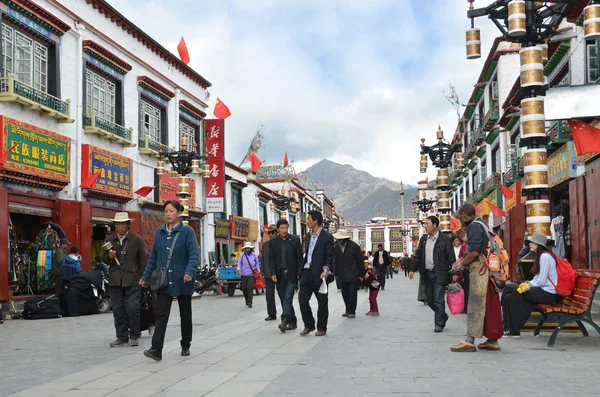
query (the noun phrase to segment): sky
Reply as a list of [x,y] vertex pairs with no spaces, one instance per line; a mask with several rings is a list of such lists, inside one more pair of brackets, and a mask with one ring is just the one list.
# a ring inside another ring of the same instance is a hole
[[[435,144],[435,133],[439,124],[449,139],[456,129],[458,120],[456,111],[445,97],[453,84],[462,104],[467,103],[494,38],[500,33],[488,20],[476,20],[476,26],[482,29],[482,59],[468,61],[465,56],[465,30],[471,25],[465,14],[469,3],[464,0],[108,0],[116,9],[175,54],[180,37],[184,36],[190,55],[190,66],[211,82],[210,115],[217,96],[230,108],[232,115],[226,121],[226,159],[236,164],[240,163],[259,125],[264,125],[264,145],[257,155],[266,164],[281,164],[286,150],[298,173],[324,158],[367,171],[373,175],[414,185],[426,176],[419,173],[420,138],[426,138],[426,144]],[[490,4],[491,0],[480,0],[475,3],[478,8]],[[435,178],[435,169],[430,165],[427,172],[430,178]]]

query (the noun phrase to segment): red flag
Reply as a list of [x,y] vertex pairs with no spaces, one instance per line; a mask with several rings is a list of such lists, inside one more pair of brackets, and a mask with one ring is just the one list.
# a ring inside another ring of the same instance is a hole
[[427,175],[425,182],[428,183],[429,181],[429,179]]
[[287,167],[289,162],[288,157],[287,151],[285,151],[283,163],[283,166],[284,168]]
[[190,60],[189,53],[187,47],[187,46],[183,37],[181,37],[180,41],[177,47],[177,48],[180,58],[185,64],[189,64]]
[[456,218],[452,216],[451,217],[451,230],[454,231],[455,231],[461,228],[461,222]]
[[514,195],[514,191],[509,188],[505,186],[501,183],[499,181],[495,180],[494,182],[499,186],[502,194],[504,198],[508,199],[512,199]]
[[2,154],[0,157],[0,170],[2,170],[3,169],[6,162],[11,151],[17,147],[19,143],[15,143],[9,150],[3,153]]
[[568,120],[576,149],[577,155],[582,155],[596,152],[600,152],[600,129],[597,128],[577,120]]
[[254,153],[255,152],[250,152],[249,156],[248,154],[248,159],[251,163],[251,167],[253,172],[256,173],[258,170],[262,165],[262,163]]
[[95,173],[86,180],[85,181],[81,183],[80,187],[83,189],[92,189],[95,184],[101,173],[104,169],[104,167],[103,167]]
[[228,107],[218,98],[217,98],[214,110],[213,111],[214,116],[220,119],[225,119],[232,115]]
[[135,191],[134,193],[138,195],[143,197],[147,197],[158,185],[159,184],[152,186],[144,186]]
[[487,202],[487,203],[490,209],[494,216],[506,216],[506,213],[501,208],[494,204],[488,201]]

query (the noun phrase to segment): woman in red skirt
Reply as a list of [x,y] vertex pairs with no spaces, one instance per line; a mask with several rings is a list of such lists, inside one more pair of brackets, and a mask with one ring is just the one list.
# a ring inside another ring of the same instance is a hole
[[363,279],[363,284],[369,289],[369,293],[370,311],[365,315],[370,316],[380,316],[377,302],[377,298],[380,288],[380,283],[373,271],[373,266],[369,264],[367,275]]

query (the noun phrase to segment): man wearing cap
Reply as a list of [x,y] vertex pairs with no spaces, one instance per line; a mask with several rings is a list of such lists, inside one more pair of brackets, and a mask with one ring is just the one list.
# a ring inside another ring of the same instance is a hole
[[103,261],[109,265],[109,284],[117,339],[109,345],[113,348],[127,345],[139,346],[140,326],[140,303],[141,287],[139,283],[148,261],[147,255],[142,237],[128,230],[133,219],[129,217],[127,212],[118,212],[113,220],[116,233],[109,236],[105,239]]
[[279,234],[272,239],[269,245],[271,280],[277,284],[278,294],[282,302],[282,311],[281,322],[278,327],[283,332],[297,328],[297,320],[293,304],[294,291],[297,289],[298,283],[299,270],[302,265],[302,246],[299,237],[295,236],[289,234],[289,222],[285,219],[280,219],[277,223],[277,230]]
[[59,279],[61,274],[61,265],[64,260],[68,255],[68,248],[71,244],[66,237],[60,240],[59,247],[55,251],[53,255],[53,262],[52,275]]
[[268,315],[265,319],[265,321],[274,321],[277,317],[277,312],[275,300],[275,294],[276,284],[272,279],[272,275],[270,267],[270,244],[277,234],[277,229],[275,225],[269,225],[267,231],[267,236],[268,236],[262,244],[260,257],[261,269],[264,278],[266,294],[265,294],[267,305],[267,313]]
[[357,302],[357,295],[359,280],[363,278],[366,273],[366,269],[364,265],[364,261],[360,246],[351,240],[351,236],[347,230],[339,229],[333,236],[337,243],[334,248],[334,274],[336,278],[340,282],[342,294],[346,309],[342,317],[355,318]]

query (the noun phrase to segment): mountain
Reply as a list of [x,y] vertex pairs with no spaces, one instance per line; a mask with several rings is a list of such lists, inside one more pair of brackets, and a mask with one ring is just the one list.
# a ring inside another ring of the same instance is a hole
[[[375,177],[365,171],[357,170],[353,166],[340,164],[324,159],[297,175],[304,186],[314,189],[323,189],[328,198],[335,202],[337,208],[343,215],[347,223],[357,224],[366,222],[379,215],[396,218],[401,218],[400,183],[383,178]],[[412,198],[417,195],[417,187],[404,184],[405,197],[404,201],[406,218],[412,215]]]

